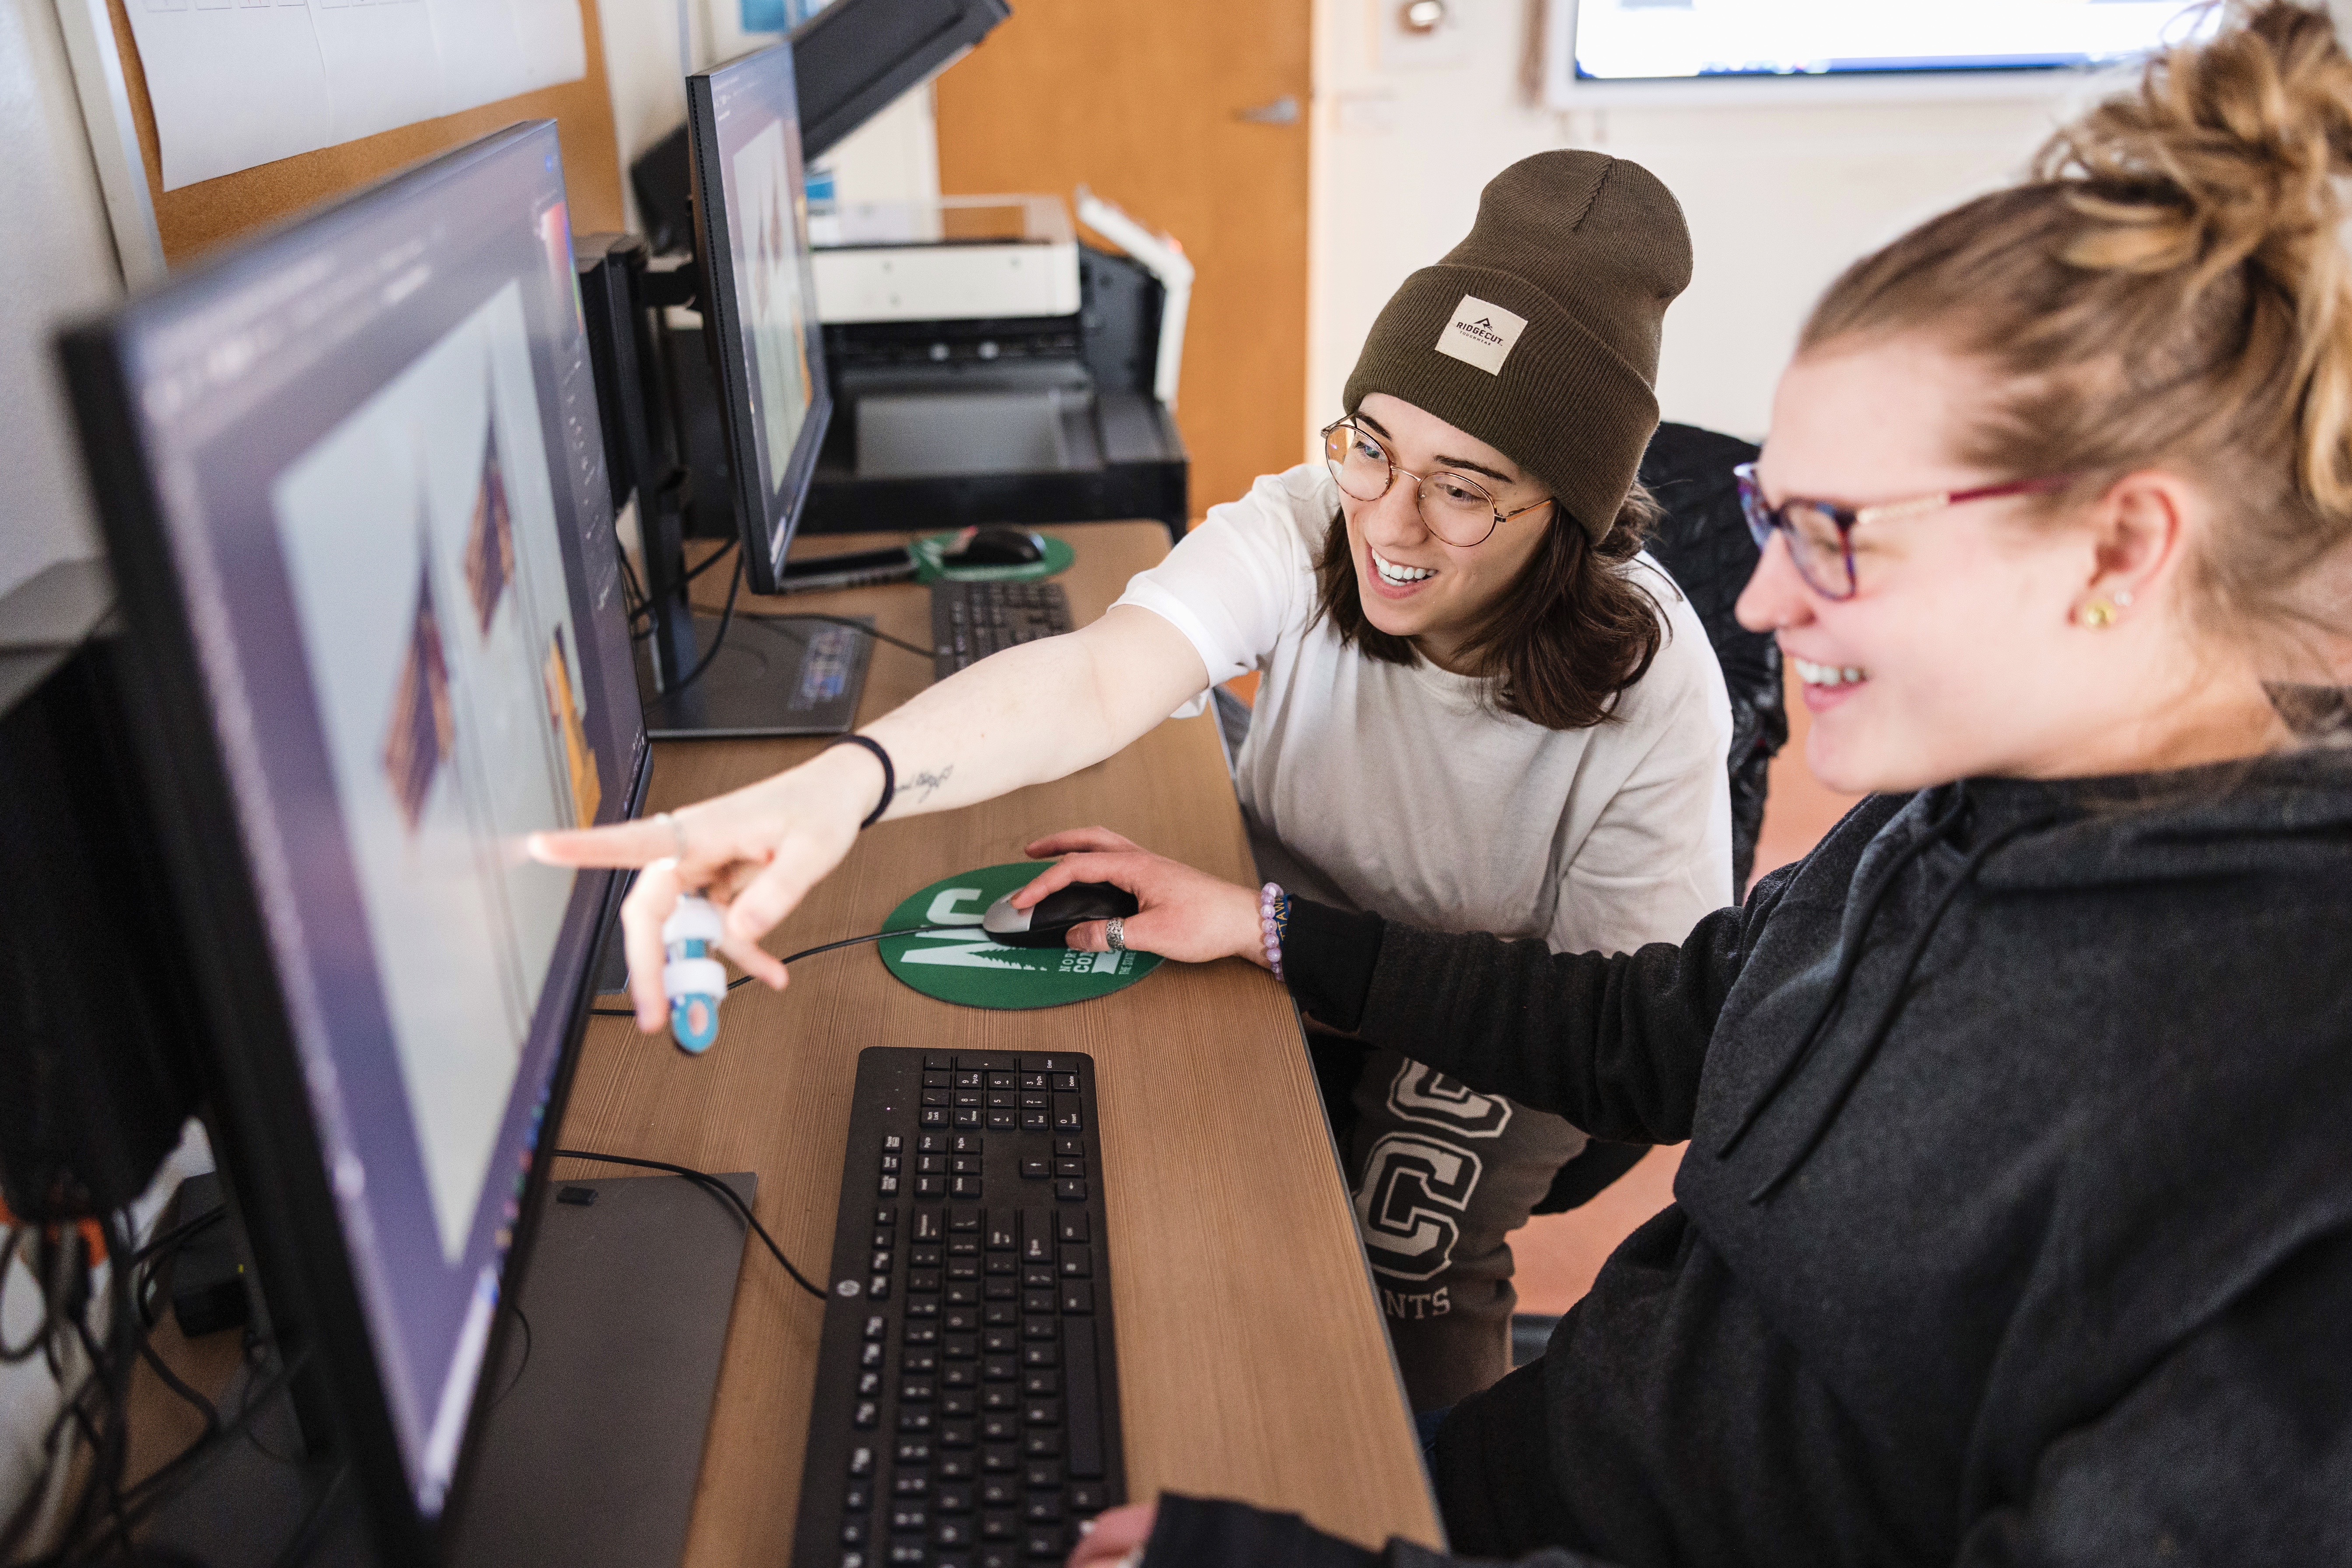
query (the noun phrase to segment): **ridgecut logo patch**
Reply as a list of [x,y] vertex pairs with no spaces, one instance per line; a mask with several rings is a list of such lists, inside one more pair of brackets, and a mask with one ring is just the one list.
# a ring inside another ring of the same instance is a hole
[[1464,296],[1434,346],[1437,352],[1496,375],[1528,324],[1527,320],[1470,295]]

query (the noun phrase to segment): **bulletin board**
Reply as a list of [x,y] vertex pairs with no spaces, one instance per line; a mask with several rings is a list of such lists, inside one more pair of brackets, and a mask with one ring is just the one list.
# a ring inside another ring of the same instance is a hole
[[582,79],[165,192],[152,104],[123,0],[107,1],[165,259],[175,267],[217,244],[243,235],[519,121],[551,118],[557,123],[573,229],[578,232],[618,231],[625,227],[621,170],[596,0],[581,0],[586,70]]

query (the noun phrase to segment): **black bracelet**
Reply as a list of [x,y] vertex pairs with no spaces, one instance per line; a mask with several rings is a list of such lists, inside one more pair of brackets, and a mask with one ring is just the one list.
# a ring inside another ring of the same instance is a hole
[[895,771],[890,758],[884,747],[869,737],[856,733],[850,733],[838,737],[823,749],[829,750],[843,744],[857,745],[871,752],[879,763],[883,773],[883,785],[878,804],[859,825],[861,831],[873,826],[880,819],[893,800],[895,793]]

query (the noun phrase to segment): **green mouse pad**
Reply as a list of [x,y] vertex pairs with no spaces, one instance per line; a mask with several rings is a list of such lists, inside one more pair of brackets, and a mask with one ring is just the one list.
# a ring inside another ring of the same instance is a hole
[[1000,1010],[1024,1010],[1055,1006],[1106,995],[1134,984],[1161,964],[1160,956],[1138,952],[1092,953],[1060,948],[1010,948],[992,942],[978,929],[987,908],[998,898],[1020,889],[1052,863],[1026,861],[976,869],[932,884],[897,907],[884,923],[887,928],[940,925],[971,929],[886,938],[877,944],[884,963],[897,979],[926,995],[961,1005]]
[[925,584],[944,579],[961,581],[1021,581],[1041,579],[1066,571],[1076,559],[1073,547],[1060,538],[1043,534],[1045,553],[1041,561],[1024,565],[959,567],[950,568],[942,564],[943,554],[954,545],[959,534],[949,532],[918,537],[910,547],[918,570],[918,580]]

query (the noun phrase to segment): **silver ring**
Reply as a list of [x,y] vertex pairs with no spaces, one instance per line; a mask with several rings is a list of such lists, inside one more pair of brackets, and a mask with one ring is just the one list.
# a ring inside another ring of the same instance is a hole
[[1115,952],[1127,951],[1123,937],[1123,917],[1112,917],[1108,922],[1106,928],[1106,940],[1108,950]]
[[688,840],[682,823],[668,811],[656,814],[656,821],[667,826],[672,833],[675,844],[675,858],[681,860],[688,857]]

